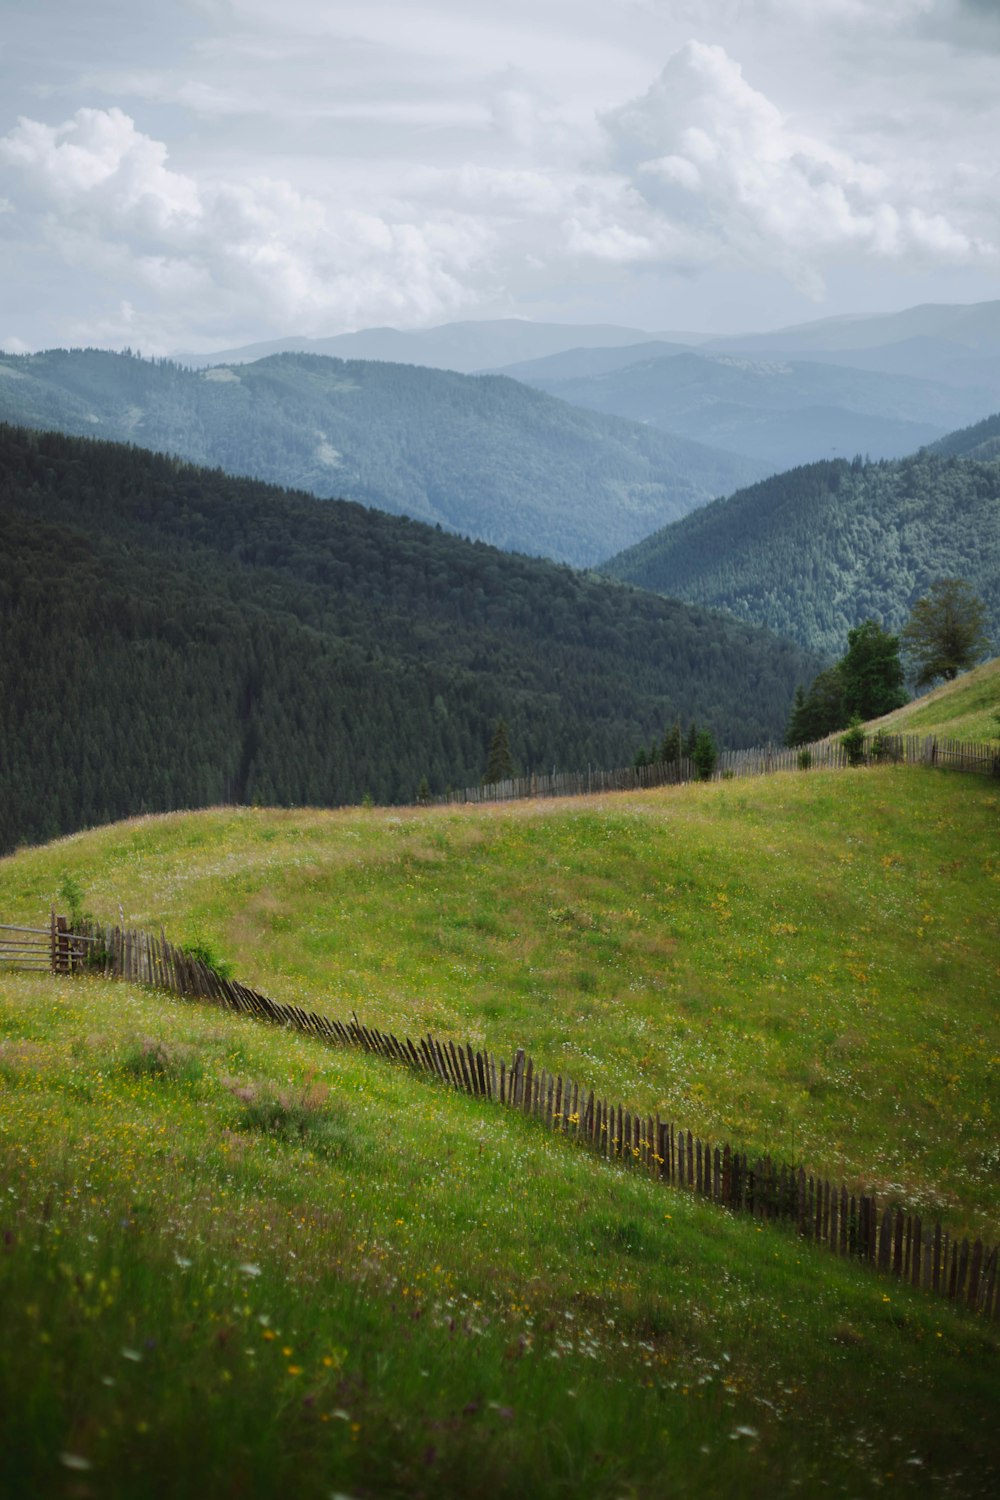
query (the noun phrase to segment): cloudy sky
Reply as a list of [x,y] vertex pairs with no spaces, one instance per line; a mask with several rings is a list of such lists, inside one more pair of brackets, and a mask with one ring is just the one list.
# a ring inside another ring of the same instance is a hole
[[743,331],[836,314],[1000,297],[1000,0],[438,0],[434,3],[372,0],[4,0],[0,41],[0,346],[13,350],[88,343],[160,353],[214,348],[289,334],[319,336],[380,323],[415,328],[460,318],[516,316],[567,322],[610,321],[653,330]]

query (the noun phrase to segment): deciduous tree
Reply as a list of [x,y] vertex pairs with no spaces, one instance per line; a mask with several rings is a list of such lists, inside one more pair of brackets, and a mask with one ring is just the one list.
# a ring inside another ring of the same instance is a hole
[[985,607],[966,581],[959,578],[944,578],[936,581],[926,596],[918,600],[902,633],[902,641],[906,655],[917,669],[916,682],[918,687],[927,686],[938,678],[953,680],[959,672],[972,666],[989,650],[989,644],[985,632]]

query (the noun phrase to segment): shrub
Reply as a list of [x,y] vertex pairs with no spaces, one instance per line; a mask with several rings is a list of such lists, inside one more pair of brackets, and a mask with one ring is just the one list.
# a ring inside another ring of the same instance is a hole
[[849,766],[857,766],[862,765],[866,762],[865,749],[865,737],[863,725],[859,717],[855,716],[852,720],[847,732],[841,738],[840,742],[847,754]]
[[71,873],[65,872],[57,890],[57,894],[61,903],[66,906],[71,930],[77,930],[90,919],[84,908],[85,892],[79,881]]
[[872,760],[879,763],[886,761],[897,761],[899,757],[895,741],[882,730],[879,730],[874,737],[870,749],[870,755]]
[[230,979],[233,975],[233,965],[219,954],[210,938],[200,935],[182,946],[181,951],[188,957],[201,963],[222,979]]
[[811,769],[813,758],[811,750],[807,749],[801,749],[797,758],[798,768],[803,771]]

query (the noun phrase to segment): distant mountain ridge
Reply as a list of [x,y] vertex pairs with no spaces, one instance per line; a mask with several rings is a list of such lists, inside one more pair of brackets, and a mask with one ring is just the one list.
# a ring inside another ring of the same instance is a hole
[[958,424],[974,420],[992,409],[1000,395],[987,388],[964,389],[898,374],[859,370],[778,355],[661,351],[661,346],[652,344],[611,351],[576,351],[510,367],[507,372],[558,398],[586,408],[638,421],[715,446],[742,453],[780,470],[824,457],[901,457],[941,437]]
[[834,317],[747,334],[712,335],[694,331],[649,331],[612,324],[571,324],[536,322],[521,318],[458,321],[427,329],[368,328],[327,337],[292,336],[200,353],[178,351],[173,358],[192,367],[249,362],[275,353],[298,352],[416,364],[468,373],[489,370],[515,374],[506,367],[573,350],[612,349],[660,341],[709,353],[777,354],[787,359],[800,359],[917,376],[959,385],[1000,383],[1000,301],[969,304],[926,304],[889,314]]
[[513,361],[543,357],[570,347],[611,348],[659,337],[682,346],[699,341],[699,335],[650,334],[638,329],[609,324],[572,325],[512,319],[455,322],[428,329],[402,330],[391,327],[378,327],[325,337],[289,337],[201,354],[179,352],[174,359],[195,369],[217,364],[248,363],[277,353],[308,353],[352,360],[358,359],[412,364],[464,373],[494,370]]
[[500,376],[475,377],[424,368],[296,354],[277,355],[249,364],[192,371],[170,363],[92,349],[0,358],[0,420],[133,443],[326,497],[346,497],[440,525],[496,545],[587,566],[712,498],[766,473],[769,466],[616,418],[584,411]]

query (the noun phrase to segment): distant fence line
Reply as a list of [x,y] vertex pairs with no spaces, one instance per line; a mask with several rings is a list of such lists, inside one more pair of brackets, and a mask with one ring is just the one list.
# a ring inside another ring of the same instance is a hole
[[[715,781],[771,774],[775,772],[808,769],[845,769],[855,764],[918,764],[1000,777],[1000,746],[933,737],[878,732],[865,735],[860,762],[853,761],[837,737],[791,748],[775,747],[720,751],[710,780]],[[594,793],[637,790],[697,781],[700,775],[693,761],[683,756],[680,760],[615,769],[530,775],[452,791],[430,800],[436,805],[463,803],[480,804],[522,799],[584,795]]]
[[236,980],[226,978],[161,935],[93,924],[72,932],[67,919],[53,913],[47,929],[0,927],[0,946],[9,931],[35,947],[14,950],[7,962],[64,974],[82,969],[161,988],[299,1030],[333,1043],[374,1053],[434,1077],[463,1093],[491,1100],[538,1120],[550,1130],[574,1139],[604,1157],[760,1221],[790,1220],[802,1235],[836,1255],[853,1258],[876,1270],[999,1321],[998,1246],[954,1238],[941,1225],[901,1206],[878,1208],[875,1193],[852,1192],[795,1166],[751,1155],[728,1143],[704,1141],[657,1116],[610,1103],[579,1083],[539,1067],[520,1048],[509,1061],[466,1044],[439,1041],[429,1033],[416,1043],[362,1024],[355,1015],[346,1023],[270,998]]

